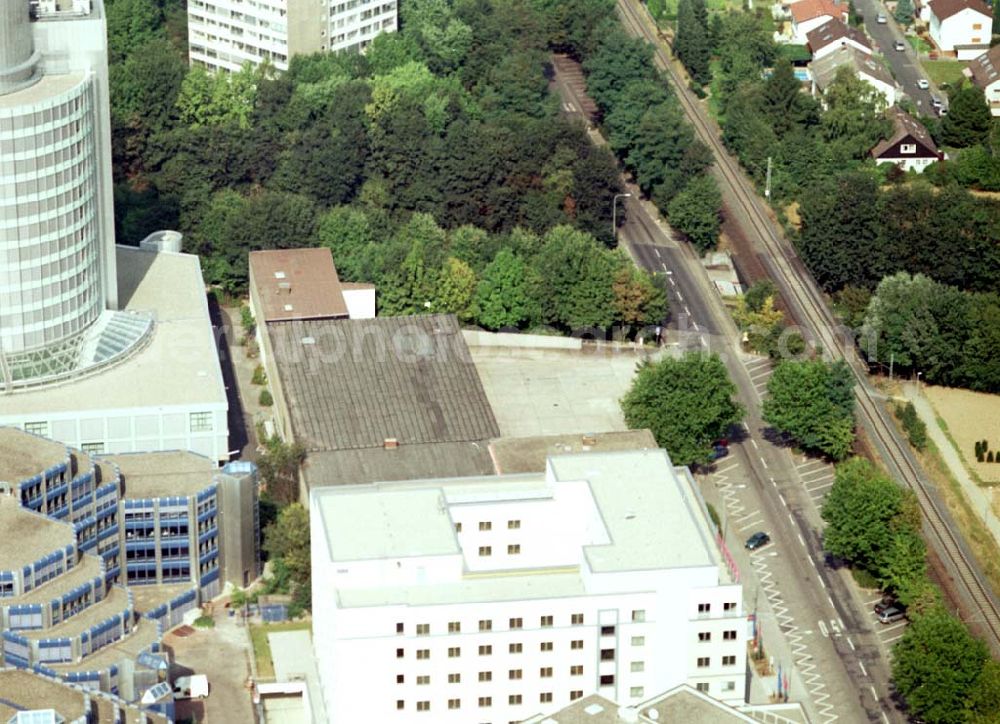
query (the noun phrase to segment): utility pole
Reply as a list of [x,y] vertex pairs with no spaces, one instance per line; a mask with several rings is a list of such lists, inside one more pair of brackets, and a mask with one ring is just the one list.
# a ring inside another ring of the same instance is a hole
[[893,378],[894,356],[894,352],[891,352],[890,359],[889,379],[891,382]]
[[616,194],[613,198],[612,230],[614,243],[617,244],[617,218],[616,213],[617,203],[619,198],[629,198],[633,195],[630,193],[623,193],[621,194]]
[[772,162],[772,161],[770,155],[767,159],[766,184],[765,191],[765,197],[770,201],[771,193]]

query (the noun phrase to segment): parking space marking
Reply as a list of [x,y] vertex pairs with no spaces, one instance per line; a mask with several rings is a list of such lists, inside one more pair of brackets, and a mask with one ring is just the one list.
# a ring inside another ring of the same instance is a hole
[[877,692],[873,685],[870,685],[869,688],[872,694],[876,701],[880,700],[879,699]]
[[760,460],[762,464],[765,468],[766,469],[768,468],[768,464],[767,463],[763,456],[762,457],[761,455]]
[[869,677],[869,674],[862,661],[859,661],[859,666],[863,674],[867,677]]
[[657,259],[661,259],[661,255],[659,250],[658,247],[653,246],[653,249]]
[[856,649],[855,645],[852,640],[850,636],[846,637],[847,642],[850,647],[852,651],[855,651]]

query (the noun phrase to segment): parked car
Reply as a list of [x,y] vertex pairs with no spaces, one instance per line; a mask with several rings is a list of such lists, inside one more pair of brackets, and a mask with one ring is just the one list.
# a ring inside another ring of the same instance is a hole
[[880,616],[886,609],[893,607],[898,607],[896,599],[891,595],[887,594],[882,597],[882,599],[874,605],[874,612]]
[[896,41],[894,44],[894,49],[897,51],[903,51],[906,49],[906,45],[904,42],[900,41]]
[[941,99],[936,96],[932,96],[931,103],[934,108],[942,108],[943,106]]
[[905,611],[903,608],[896,606],[889,606],[880,613],[879,620],[882,624],[889,624],[904,619],[906,616]]
[[941,106],[937,108],[937,115],[940,117],[946,116],[948,114],[948,110],[945,106]]
[[729,452],[728,447],[720,445],[714,445],[712,451],[709,455],[709,461],[713,462],[717,460],[727,456]]
[[917,81],[918,88],[925,90],[929,88],[929,80],[922,78]]
[[770,542],[770,538],[768,534],[762,531],[759,531],[750,536],[746,542],[745,546],[747,550],[753,551],[762,547]]
[[880,24],[886,24],[887,22],[887,17],[883,14],[878,14],[877,17],[877,23]]

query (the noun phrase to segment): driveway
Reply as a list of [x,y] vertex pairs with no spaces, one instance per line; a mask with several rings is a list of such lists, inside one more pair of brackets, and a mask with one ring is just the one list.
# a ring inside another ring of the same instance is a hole
[[[876,45],[876,50],[882,53],[891,67],[897,82],[918,108],[918,115],[935,115],[931,102],[932,95],[937,96],[947,106],[947,96],[932,84],[930,90],[921,90],[917,85],[918,80],[922,78],[930,81],[919,62],[916,53],[906,40],[903,30],[880,0],[856,0],[856,7],[863,17],[866,30]],[[905,43],[905,51],[894,51],[894,45],[898,41]],[[884,14],[888,21],[884,24],[877,23],[878,14]]]

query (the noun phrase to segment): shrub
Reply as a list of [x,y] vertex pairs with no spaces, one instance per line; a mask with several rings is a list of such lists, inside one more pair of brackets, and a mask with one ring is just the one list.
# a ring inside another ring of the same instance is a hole
[[259,364],[255,367],[251,381],[255,385],[263,385],[267,384],[267,379],[266,374],[262,365]]
[[256,322],[248,306],[244,305],[240,309],[241,321],[241,325],[247,337],[253,337],[256,330]]
[[914,406],[912,402],[908,402],[904,405],[897,404],[895,407],[895,415],[900,420],[912,446],[918,450],[922,450],[926,447],[927,439],[927,431],[926,426],[917,414]]
[[259,398],[259,404],[262,406],[269,407],[273,405],[273,400],[272,395],[269,390],[265,388],[261,390]]
[[214,620],[211,616],[203,615],[194,620],[193,625],[199,628],[214,628],[215,624]]

